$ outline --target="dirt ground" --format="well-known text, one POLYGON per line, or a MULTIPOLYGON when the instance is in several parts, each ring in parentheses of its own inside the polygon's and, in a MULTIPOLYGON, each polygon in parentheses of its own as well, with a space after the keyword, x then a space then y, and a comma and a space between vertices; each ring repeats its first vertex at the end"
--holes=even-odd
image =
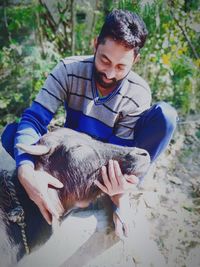
MULTIPOLYGON (((131 198, 133 225, 133 229, 129 238, 120 241, 114 234, 111 217, 111 213, 106 200, 97 202, 92 209, 85 210, 74 213, 65 220, 61 226, 54 224, 54 234, 47 243, 22 260, 17 266, 22 267, 41 266, 56 267, 60 266, 65 267, 112 267, 133 267, 137 266, 144 267, 161 267, 165 266, 174 267, 196 267, 200 266, 200 166, 200 123, 196 117, 184 123, 180 124, 172 142, 164 155, 153 166, 141 185, 131 194, 131 198)), ((15 164, 0 147, 0 168, 13 170, 15 164)))
POLYGON ((174 138, 174 142, 167 151, 157 163, 157 167, 152 180, 145 186, 144 199, 147 208, 146 212, 150 225, 152 237, 157 244, 169 267, 195 267, 200 266, 200 163, 200 121, 196 121, 198 117, 188 119, 186 123, 180 124, 174 138))

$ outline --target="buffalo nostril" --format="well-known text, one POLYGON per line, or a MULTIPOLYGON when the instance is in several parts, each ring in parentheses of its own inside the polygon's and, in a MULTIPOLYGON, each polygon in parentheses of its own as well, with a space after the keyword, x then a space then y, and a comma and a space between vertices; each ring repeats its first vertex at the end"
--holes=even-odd
POLYGON ((140 154, 143 156, 147 156, 148 154, 144 152, 145 153, 140 154))
POLYGON ((147 156, 149 155, 145 152, 141 153, 137 153, 137 155, 142 156, 147 156))

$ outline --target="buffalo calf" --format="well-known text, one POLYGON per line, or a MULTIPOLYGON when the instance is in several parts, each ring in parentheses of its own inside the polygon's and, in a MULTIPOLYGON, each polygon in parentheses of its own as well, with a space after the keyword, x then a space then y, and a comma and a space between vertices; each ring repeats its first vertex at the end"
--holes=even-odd
MULTIPOLYGON (((108 164, 109 159, 117 160, 121 168, 123 174, 133 174, 141 178, 147 171, 150 164, 150 158, 148 152, 142 149, 131 147, 125 147, 104 143, 96 140, 85 134, 77 132, 67 128, 60 128, 44 135, 36 145, 29 146, 21 144, 17 144, 19 148, 30 154, 35 155, 35 168, 38 170, 44 170, 62 182, 64 186, 62 189, 54 190, 58 196, 63 206, 64 214, 74 207, 77 202, 84 201, 89 202, 94 201, 101 192, 99 188, 94 184, 94 180, 98 180, 102 183, 101 171, 101 167, 108 164)), ((10 178, 5 172, 1 172, 1 181, 0 194, 0 231, 1 235, 0 246, 0 257, 4 267, 15 266, 17 261, 21 259, 28 249, 32 250, 37 246, 45 242, 50 236, 52 232, 51 226, 46 223, 37 207, 28 197, 25 191, 19 182, 15 174, 10 178), (24 214, 19 215, 20 212, 24 214)))

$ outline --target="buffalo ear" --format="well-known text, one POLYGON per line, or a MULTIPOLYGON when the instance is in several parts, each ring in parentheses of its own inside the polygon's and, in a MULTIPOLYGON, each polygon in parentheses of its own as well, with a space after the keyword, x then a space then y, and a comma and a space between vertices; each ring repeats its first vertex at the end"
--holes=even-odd
POLYGON ((44 145, 28 145, 19 143, 15 146, 20 149, 29 154, 38 156, 46 154, 50 151, 50 148, 44 145))

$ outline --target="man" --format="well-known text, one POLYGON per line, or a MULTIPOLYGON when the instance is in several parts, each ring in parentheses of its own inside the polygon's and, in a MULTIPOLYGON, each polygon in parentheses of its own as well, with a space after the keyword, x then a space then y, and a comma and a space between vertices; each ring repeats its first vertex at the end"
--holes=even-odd
MULTIPOLYGON (((34 170, 34 158, 16 148, 16 143, 34 144, 47 130, 48 125, 60 105, 64 103, 66 110, 66 119, 65 126, 90 135, 105 142, 113 143, 124 146, 136 146, 145 149, 150 153, 152 163, 168 145, 176 125, 176 111, 170 106, 163 102, 151 106, 151 93, 148 85, 143 79, 131 70, 133 65, 140 59, 139 51, 144 45, 147 35, 146 26, 140 17, 132 12, 120 10, 113 10, 107 17, 99 35, 94 42, 94 56, 88 57, 72 57, 62 60, 49 75, 43 87, 32 104, 23 114, 18 127, 11 125, 6 128, 2 137, 3 146, 15 158, 18 170, 18 178, 30 197, 38 206, 46 220, 51 224, 51 214, 59 217, 59 203, 52 203, 48 193, 48 184, 60 189, 63 185, 51 176, 34 170), (14 138, 14 151, 10 142, 14 138)), ((127 203, 127 190, 133 187, 138 181, 137 177, 123 177, 117 162, 110 161, 108 169, 102 167, 102 172, 104 184, 96 183, 103 191, 109 195, 114 203, 122 209, 123 217, 117 213, 113 214, 117 234, 121 235, 126 219, 126 213, 123 209, 124 203, 127 203)))

